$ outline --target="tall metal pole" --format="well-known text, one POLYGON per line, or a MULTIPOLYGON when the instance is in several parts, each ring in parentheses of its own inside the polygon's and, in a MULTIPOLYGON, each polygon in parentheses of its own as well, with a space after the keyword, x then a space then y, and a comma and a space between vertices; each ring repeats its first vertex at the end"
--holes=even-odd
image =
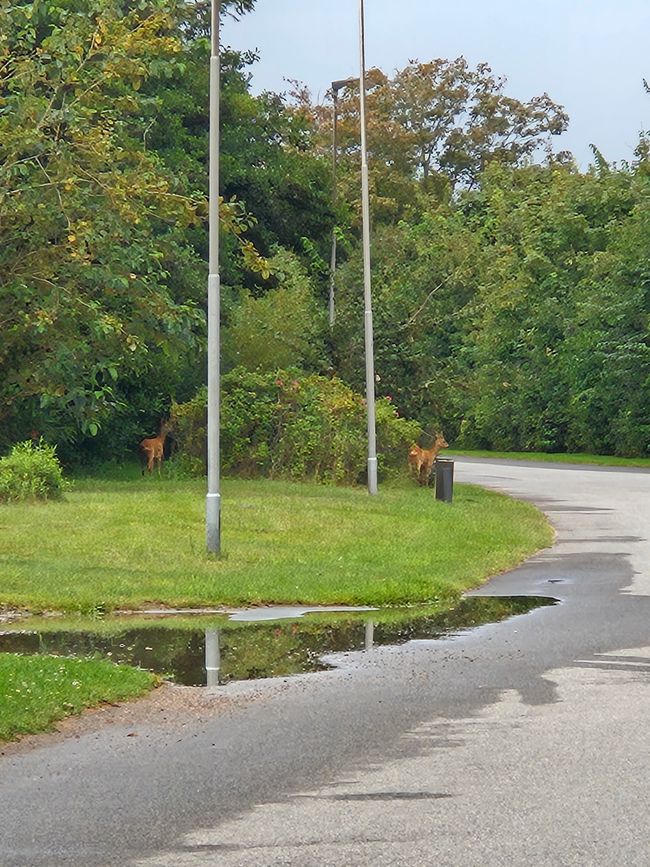
POLYGON ((219 554, 221 547, 220 519, 221 515, 220 473, 220 294, 219 253, 219 153, 220 143, 219 134, 220 112, 220 45, 219 38, 220 0, 211 0, 211 39, 209 121, 209 265, 208 288, 208 399, 207 408, 208 422, 207 437, 208 491, 206 501, 206 534, 208 553, 219 554))
MULTIPOLYGON (((337 151, 338 147, 337 136, 338 108, 338 88, 334 85, 338 84, 333 82, 332 87, 333 109, 333 131, 332 154, 332 178, 333 188, 332 201, 334 211, 336 211, 337 199, 337 151)), ((329 303, 329 321, 330 329, 335 324, 335 281, 337 258, 337 236, 336 225, 334 225, 332 231, 332 238, 330 272, 329 303)))
MULTIPOLYGON (((335 212, 338 199, 337 178, 338 146, 338 93, 342 89, 359 83, 359 79, 353 78, 333 81, 331 85, 333 102, 333 130, 332 153, 332 180, 333 188, 332 201, 333 209, 335 212)), ((335 224, 332 231, 330 275, 329 310, 329 324, 331 329, 335 322, 335 290, 337 259, 337 228, 335 224)))
POLYGON ((377 494, 376 420, 375 413, 375 390, 374 357, 371 287, 370 228, 369 191, 366 131, 366 87, 365 64, 365 33, 364 0, 359 0, 360 64, 360 96, 362 203, 362 231, 364 280, 364 321, 365 343, 368 460, 368 493, 377 494))

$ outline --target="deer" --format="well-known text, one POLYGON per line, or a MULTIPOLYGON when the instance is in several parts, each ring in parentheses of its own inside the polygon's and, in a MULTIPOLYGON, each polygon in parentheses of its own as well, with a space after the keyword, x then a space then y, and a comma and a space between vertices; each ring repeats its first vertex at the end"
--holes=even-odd
POLYGON ((428 449, 423 449, 419 445, 415 444, 409 449, 408 459, 409 465, 414 478, 418 480, 420 486, 427 486, 431 475, 434 461, 441 450, 448 447, 448 444, 441 432, 436 434, 432 447, 428 449))
POLYGON ((161 423, 158 436, 144 439, 138 444, 142 462, 142 475, 144 476, 145 470, 149 473, 153 472, 154 465, 157 465, 158 473, 160 476, 161 468, 161 464, 164 458, 164 449, 165 441, 172 427, 172 423, 168 420, 161 423))

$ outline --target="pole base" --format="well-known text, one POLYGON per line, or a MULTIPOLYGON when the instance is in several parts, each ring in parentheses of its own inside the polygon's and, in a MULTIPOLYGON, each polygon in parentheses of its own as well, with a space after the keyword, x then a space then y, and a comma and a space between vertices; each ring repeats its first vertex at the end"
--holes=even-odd
POLYGON ((217 493, 208 493, 206 499, 206 539, 208 552, 216 555, 220 554, 221 546, 220 519, 220 512, 221 496, 217 493))
POLYGON ((368 493, 375 496, 378 492, 377 467, 377 457, 373 458, 369 458, 367 463, 368 471, 368 493))

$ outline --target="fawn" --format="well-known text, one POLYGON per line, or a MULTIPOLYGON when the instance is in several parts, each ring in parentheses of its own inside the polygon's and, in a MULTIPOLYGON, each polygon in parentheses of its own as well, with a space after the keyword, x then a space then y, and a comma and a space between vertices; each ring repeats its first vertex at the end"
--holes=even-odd
POLYGON ((415 443, 409 451, 408 460, 412 473, 422 487, 427 485, 432 471, 434 460, 442 449, 449 446, 442 433, 437 433, 432 448, 424 449, 415 443))
POLYGON ((164 458, 164 449, 165 441, 172 427, 170 420, 161 423, 158 436, 144 439, 139 443, 139 447, 142 463, 142 476, 146 471, 152 473, 155 464, 157 464, 158 474, 160 475, 161 464, 164 458))

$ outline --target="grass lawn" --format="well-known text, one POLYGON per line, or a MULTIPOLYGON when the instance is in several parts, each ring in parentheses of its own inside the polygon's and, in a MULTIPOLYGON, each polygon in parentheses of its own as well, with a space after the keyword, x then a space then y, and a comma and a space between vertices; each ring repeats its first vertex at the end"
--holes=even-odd
POLYGON ((45 656, 23 656, 2 653, 0 660, 0 741, 13 739, 21 735, 49 729, 55 721, 80 711, 84 708, 107 702, 113 702, 141 695, 153 687, 159 679, 148 672, 127 666, 118 666, 105 660, 93 659, 79 659, 45 656))
MULTIPOLYGON (((452 506, 436 501, 431 490, 403 483, 383 484, 378 497, 369 497, 364 489, 265 481, 223 481, 222 558, 216 559, 205 554, 205 482, 141 477, 128 466, 106 478, 79 477, 62 502, 0 505, 0 603, 36 611, 50 610, 96 614, 116 609, 164 605, 177 607, 249 605, 271 603, 398 605, 437 602, 446 607, 464 590, 511 566, 552 541, 553 532, 545 517, 532 506, 473 486, 457 485, 452 506)), ((157 682, 150 673, 96 659, 77 659, 4 653, 0 657, 0 741, 49 728, 55 720, 104 701, 117 701, 144 693, 157 682)))
POLYGON ((517 563, 552 540, 552 531, 545 518, 532 506, 471 486, 457 485, 452 506, 435 500, 430 489, 404 484, 384 485, 377 497, 369 497, 364 489, 266 481, 225 480, 223 484, 222 557, 218 560, 205 554, 205 482, 138 477, 131 471, 114 479, 80 478, 62 502, 0 505, 0 603, 32 609, 93 612, 164 604, 178 607, 282 603, 395 605, 448 599, 517 563))

